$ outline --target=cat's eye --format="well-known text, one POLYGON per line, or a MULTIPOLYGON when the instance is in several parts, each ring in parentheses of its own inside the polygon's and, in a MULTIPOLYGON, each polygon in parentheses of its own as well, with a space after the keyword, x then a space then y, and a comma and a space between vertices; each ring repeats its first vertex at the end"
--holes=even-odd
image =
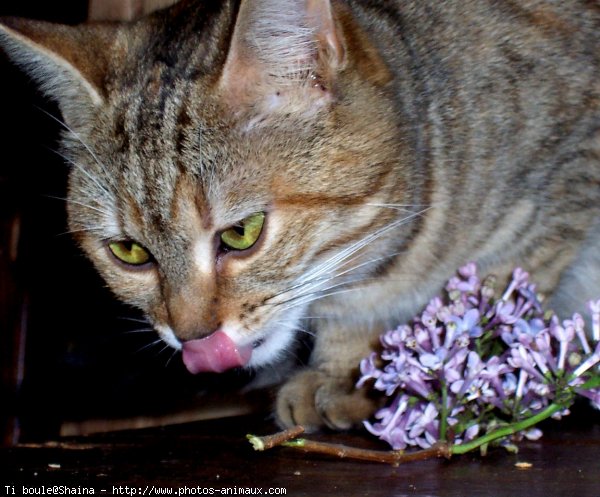
POLYGON ((246 250, 252 247, 258 240, 262 232, 265 218, 265 212, 259 212, 247 217, 235 226, 222 232, 220 238, 223 248, 230 250, 246 250))
POLYGON ((146 249, 134 241, 120 241, 108 243, 108 247, 112 254, 120 261, 128 265, 135 266, 140 266, 150 262, 151 256, 147 249, 146 249))

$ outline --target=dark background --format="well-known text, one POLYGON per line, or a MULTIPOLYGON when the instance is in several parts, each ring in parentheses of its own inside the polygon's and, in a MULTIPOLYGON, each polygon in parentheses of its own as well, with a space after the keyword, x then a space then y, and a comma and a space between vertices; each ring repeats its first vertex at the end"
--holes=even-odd
MULTIPOLYGON (((66 232, 65 196, 68 168, 56 153, 60 127, 46 112, 60 116, 55 105, 39 93, 33 84, 0 53, 0 68, 2 91, 2 117, 0 175, 0 364, 2 371, 0 405, 4 444, 56 436, 65 422, 101 418, 108 419, 141 416, 160 416, 187 409, 191 406, 207 406, 206 397, 212 395, 236 404, 236 391, 248 381, 247 375, 237 372, 193 377, 185 372, 180 356, 156 341, 159 337, 150 329, 137 312, 116 301, 66 232)), ((71 23, 84 21, 87 13, 86 0, 44 2, 20 0, 3 0, 0 4, 0 16, 13 15, 71 23)))

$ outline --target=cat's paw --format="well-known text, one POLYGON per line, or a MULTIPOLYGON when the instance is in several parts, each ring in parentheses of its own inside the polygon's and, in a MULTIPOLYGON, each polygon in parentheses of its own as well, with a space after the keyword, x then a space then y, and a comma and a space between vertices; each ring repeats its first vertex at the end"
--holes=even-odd
POLYGON ((358 390, 354 388, 354 383, 349 379, 334 378, 321 371, 309 370, 300 371, 288 381, 278 392, 276 404, 276 414, 278 422, 282 427, 288 427, 300 424, 309 432, 325 427, 337 430, 345 430, 357 425, 372 415, 378 405, 376 400, 368 397, 364 389, 358 390))

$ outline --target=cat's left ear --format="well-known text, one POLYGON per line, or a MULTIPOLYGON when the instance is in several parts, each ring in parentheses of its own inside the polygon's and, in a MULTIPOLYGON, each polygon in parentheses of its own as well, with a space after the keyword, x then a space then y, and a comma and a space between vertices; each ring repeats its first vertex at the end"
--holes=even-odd
POLYGON ((294 112, 313 112, 329 102, 336 75, 343 68, 346 59, 345 44, 341 27, 329 0, 243 0, 238 13, 227 58, 219 83, 221 91, 227 103, 234 109, 250 108, 261 113, 294 112))
POLYGON ((110 48, 114 40, 111 34, 113 30, 104 25, 92 26, 68 26, 34 20, 15 18, 1 18, 0 23, 0 45, 17 65, 21 66, 40 86, 45 93, 58 102, 64 117, 67 121, 82 114, 82 107, 93 107, 102 105, 106 97, 105 90, 106 73, 110 57, 110 48))

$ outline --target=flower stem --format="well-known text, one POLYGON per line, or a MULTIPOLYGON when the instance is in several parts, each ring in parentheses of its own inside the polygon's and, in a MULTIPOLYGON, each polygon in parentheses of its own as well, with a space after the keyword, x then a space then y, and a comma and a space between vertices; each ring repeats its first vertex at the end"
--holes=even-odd
POLYGON ((246 435, 246 437, 256 451, 261 451, 266 450, 282 444, 299 436, 304 432, 304 427, 297 425, 287 429, 276 433, 272 435, 262 436, 262 437, 250 434, 246 435))
POLYGON ((400 450, 392 451, 373 450, 347 446, 346 445, 315 441, 301 438, 289 441, 280 444, 283 446, 301 450, 307 453, 313 453, 357 460, 385 463, 396 465, 403 463, 442 457, 450 458, 451 454, 451 448, 444 442, 437 443, 427 449, 407 453, 400 450))
POLYGON ((441 393, 442 393, 440 418, 439 439, 443 442, 447 442, 447 428, 448 406, 448 395, 446 382, 442 380, 441 385, 441 393))
POLYGON ((565 406, 560 404, 549 404, 544 410, 533 416, 524 420, 505 426, 476 439, 463 444, 450 446, 450 452, 454 455, 463 454, 498 439, 511 435, 529 428, 542 421, 550 417, 554 414, 565 409, 565 406))
POLYGON ((442 457, 451 458, 451 448, 445 442, 440 442, 427 449, 407 453, 401 450, 393 450, 389 451, 365 449, 338 444, 295 438, 305 430, 300 426, 295 426, 286 430, 262 437, 250 434, 245 435, 255 450, 262 451, 279 446, 297 449, 307 453, 326 455, 334 457, 391 464, 398 465, 402 463, 442 457))

